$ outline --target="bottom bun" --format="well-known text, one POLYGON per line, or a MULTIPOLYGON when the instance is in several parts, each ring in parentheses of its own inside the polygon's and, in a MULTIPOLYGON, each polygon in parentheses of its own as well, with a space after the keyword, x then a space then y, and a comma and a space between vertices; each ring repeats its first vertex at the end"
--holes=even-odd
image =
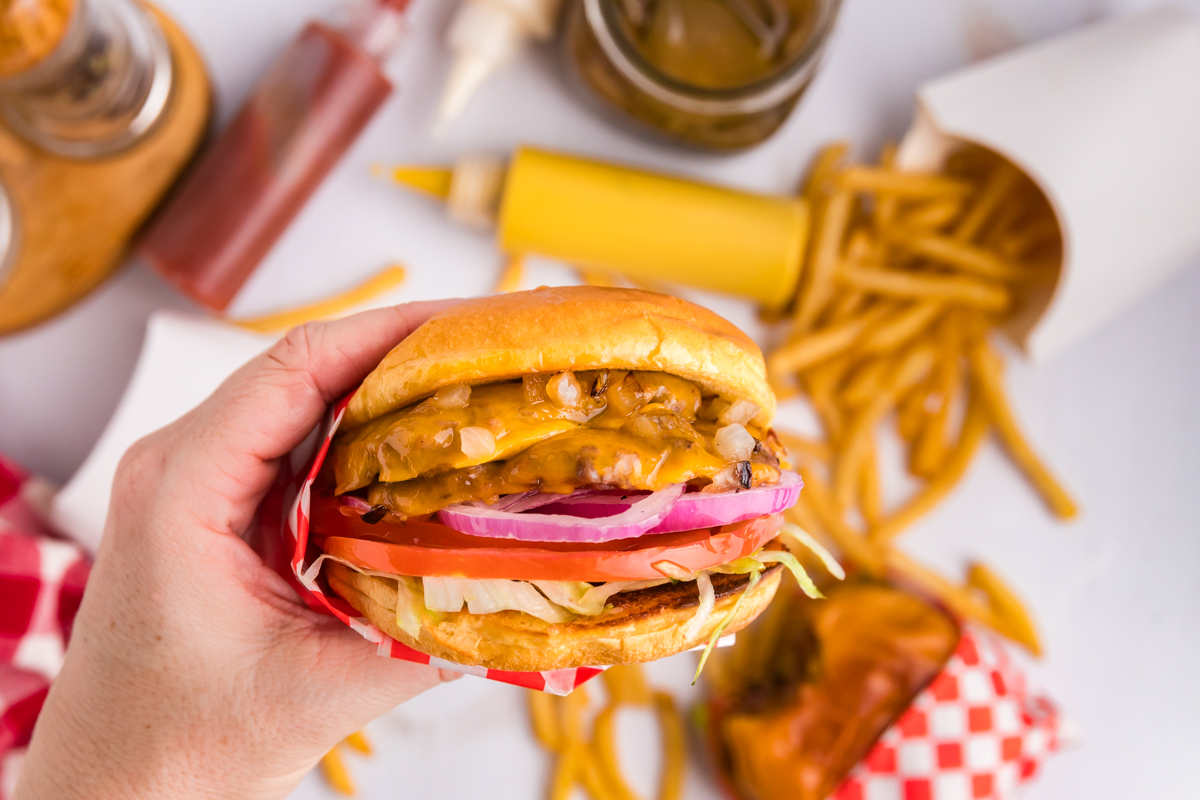
MULTIPOLYGON (((465 665, 515 671, 539 671, 653 661, 706 644, 727 614, 733 609, 749 579, 743 575, 715 574, 711 577, 717 600, 713 613, 695 636, 683 635, 699 604, 696 582, 680 582, 612 596, 611 607, 596 617, 579 617, 568 623, 548 623, 522 612, 507 611, 478 615, 465 612, 425 614, 419 637, 413 638, 396 625, 397 592, 394 581, 362 574, 338 563, 329 563, 326 572, 330 587, 377 627, 397 641, 432 656, 465 665)), ((736 632, 753 620, 772 601, 783 570, 777 563, 764 571, 760 580, 724 631, 725 635, 736 632)))

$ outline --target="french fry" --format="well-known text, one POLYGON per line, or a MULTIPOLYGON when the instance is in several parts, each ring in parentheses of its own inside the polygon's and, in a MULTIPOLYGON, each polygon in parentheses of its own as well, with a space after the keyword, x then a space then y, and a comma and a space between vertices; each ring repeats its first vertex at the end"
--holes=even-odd
POLYGON ((1052 511, 1061 519, 1071 519, 1077 515, 1078 509, 1074 500, 1031 448, 1021 431, 1003 392, 1000 362, 985 340, 980 339, 969 349, 969 358, 973 376, 983 398, 988 415, 1006 449, 1052 511))
POLYGON ((845 421, 844 416, 831 395, 822 395, 810 394, 810 400, 822 424, 827 439, 832 443, 838 443, 844 435, 845 421))
POLYGON ((981 398, 973 394, 968 407, 959 441, 940 472, 910 501, 870 530, 871 541, 888 542, 939 503, 961 479, 987 432, 988 427, 987 414, 981 398))
POLYGON ((807 278, 803 278, 805 286, 798 303, 794 320, 798 330, 805 331, 809 329, 825 306, 834 290, 834 278, 841 255, 843 241, 854 206, 854 197, 849 191, 836 191, 824 206, 818 225, 812 253, 807 266, 807 278))
POLYGON ((803 373, 803 386, 813 399, 820 398, 832 400, 839 390, 848 374, 855 364, 849 359, 830 359, 810 369, 803 373))
MULTIPOLYGON (((882 195, 874 198, 873 220, 876 231, 882 230, 891 224, 895 217, 899 206, 899 199, 894 195, 882 195)), ((879 166, 880 170, 892 171, 897 150, 895 143, 888 143, 883 148, 880 155, 879 166)))
POLYGON ((617 795, 607 779, 596 754, 594 746, 588 746, 578 747, 577 756, 579 774, 586 790, 593 800, 629 800, 617 795))
POLYGON ((358 731, 348 736, 343 740, 344 744, 364 755, 371 755, 373 751, 369 742, 362 731, 358 731))
POLYGON ((944 310, 943 304, 935 301, 921 301, 899 308, 886 318, 878 322, 865 331, 857 345, 859 351, 867 354, 888 352, 906 344, 932 324, 944 310))
MULTIPOLYGON (((958 218, 964 206, 962 198, 947 198, 929 201, 905 210, 897 223, 902 228, 926 231, 942 229, 958 218)), ((884 231, 886 226, 881 226, 879 230, 884 231)))
POLYGON ((954 238, 935 234, 902 231, 894 233, 890 241, 905 250, 939 264, 957 269, 963 272, 985 278, 1010 282, 1027 282, 1038 278, 1038 273, 1028 267, 1014 263, 985 249, 968 244, 954 238))
POLYGON ((836 547, 867 574, 874 576, 882 575, 884 564, 883 554, 863 536, 847 525, 835 506, 827 484, 813 470, 801 468, 800 472, 806 488, 795 507, 784 515, 786 519, 793 519, 809 532, 824 531, 836 547))
POLYGON ((899 401, 897 409, 897 417, 898 431, 902 439, 910 445, 919 439, 926 420, 926 402, 928 395, 928 385, 919 385, 911 390, 899 401))
POLYGON ((785 431, 776 429, 776 434, 788 450, 790 455, 797 460, 810 460, 827 464, 831 457, 831 450, 826 443, 813 440, 785 431))
POLYGON ((836 271, 836 278, 849 287, 871 293, 906 299, 933 299, 994 312, 1004 311, 1010 304, 1011 298, 1006 288, 991 282, 962 276, 937 276, 904 272, 894 269, 868 269, 843 263, 836 271))
POLYGON ((507 259, 493 288, 493 293, 509 293, 518 291, 524 274, 525 258, 520 254, 513 254, 507 259))
POLYGON ((846 168, 838 175, 838 184, 842 189, 855 192, 872 192, 909 199, 923 199, 967 196, 975 190, 970 182, 938 175, 902 172, 856 165, 846 168))
POLYGON ((553 751, 564 751, 564 737, 559 723, 560 711, 559 707, 565 701, 541 691, 529 690, 528 697, 531 720, 534 733, 539 742, 547 749, 553 751))
POLYGON ((840 353, 851 347, 866 329, 887 314, 888 308, 881 305, 872 308, 858 316, 816 333, 800 335, 796 340, 780 346, 768 358, 768 369, 771 374, 782 375, 800 371, 840 353))
POLYGON ((568 748, 560 754, 556 760, 551 779, 549 795, 550 800, 568 800, 576 782, 581 778, 581 755, 583 748, 577 745, 568 748))
POLYGON ((893 361, 887 358, 877 357, 865 361, 856 368, 840 393, 841 403, 852 409, 860 408, 866 405, 881 392, 888 374, 893 367, 893 361))
POLYGON ((347 314, 355 308, 400 285, 406 277, 404 267, 392 264, 351 289, 322 301, 272 314, 250 318, 229 320, 239 327, 259 333, 277 333, 311 321, 332 319, 347 314))
MULTIPOLYGON (((1040 246, 1053 245, 1061 247, 1061 233, 1058 223, 1051 218, 1044 222, 1020 231, 1013 231, 998 238, 995 246, 1008 257, 1016 259, 1028 257, 1030 253, 1040 246)), ((1056 263, 1052 265, 1055 271, 1060 264, 1056 263)))
POLYGON ((356 792, 353 781, 338 749, 334 748, 321 758, 320 765, 322 773, 326 781, 336 792, 348 796, 353 796, 356 792))
POLYGON ((640 664, 615 665, 603 673, 603 679, 612 704, 625 704, 643 707, 650 706, 652 702, 652 696, 647 684, 640 664))
POLYGON ((864 520, 869 527, 876 525, 880 521, 882 513, 882 505, 875 445, 870 439, 868 445, 861 462, 861 470, 859 478, 859 504, 864 520))
POLYGON ((1002 161, 993 171, 971 205, 967 213, 954 229, 953 236, 960 241, 967 242, 975 240, 984 229, 986 224, 1004 199, 1015 187, 1019 173, 1011 164, 1002 161))
POLYGON ((918 346, 910 349, 895 367, 886 382, 880 394, 865 408, 859 411, 847 429, 835 466, 834 481, 836 500, 840 509, 847 509, 854 500, 856 483, 861 467, 861 461, 869 445, 869 439, 875 427, 895 402, 896 398, 906 393, 927 375, 935 360, 935 350, 929 346, 918 346))
POLYGON ((573 743, 583 741, 583 716, 588 704, 588 697, 585 687, 580 686, 573 690, 567 697, 560 701, 563 707, 561 734, 561 741, 563 746, 568 746, 573 743))
POLYGON ((918 563, 895 548, 888 548, 886 552, 886 565, 889 576, 935 598, 948 608, 955 615, 976 621, 1003 634, 998 628, 998 621, 995 614, 987 604, 982 602, 970 591, 955 585, 932 570, 918 563))
POLYGON ((683 780, 686 757, 686 740, 684 724, 676 703, 670 694, 663 692, 654 692, 653 699, 661 731, 663 746, 663 770, 659 783, 657 796, 658 800, 681 800, 683 791, 683 780))
POLYGON ((936 407, 932 409, 926 408, 927 414, 911 452, 910 469, 914 474, 927 477, 935 473, 946 457, 947 426, 951 408, 960 394, 962 385, 961 350, 961 335, 958 315, 950 315, 939 329, 939 356, 931 381, 931 397, 936 396, 936 407))
POLYGON ((836 399, 837 392, 852 364, 848 359, 831 359, 803 373, 803 384, 809 396, 809 400, 821 421, 825 436, 831 446, 836 447, 844 432, 845 416, 836 399))
POLYGON ((614 724, 614 716, 617 706, 610 704, 598 713, 593 724, 593 753, 601 773, 601 782, 607 786, 613 798, 617 800, 636 800, 636 796, 624 780, 617 757, 613 732, 614 724))
POLYGON ((968 585, 977 589, 986 595, 993 612, 1000 618, 1003 628, 1008 631, 1011 637, 1025 646, 1031 654, 1039 657, 1042 653, 1042 647, 1031 617, 1016 595, 994 572, 981 563, 973 563, 968 567, 967 580, 968 585))
MULTIPOLYGON (((870 299, 863 292, 841 291, 835 295, 822 318, 823 322, 827 325, 843 322, 854 317, 870 304, 870 299)), ((865 231, 860 229, 851 236, 846 246, 845 257, 846 261, 863 266, 871 266, 877 262, 879 254, 877 244, 865 231)))
POLYGON ((859 264, 868 264, 880 259, 880 243, 865 230, 860 228, 850 235, 845 250, 845 260, 859 264))
POLYGON ((848 142, 838 141, 825 146, 813 160, 809 171, 802 185, 801 194, 811 202, 821 197, 826 192, 826 184, 837 174, 839 166, 849 149, 848 142))
POLYGON ((585 687, 578 687, 565 698, 560 699, 556 698, 556 703, 562 708, 560 742, 561 758, 570 752, 575 763, 570 765, 574 773, 583 784, 594 800, 615 800, 612 790, 602 776, 601 770, 596 762, 593 748, 584 735, 583 716, 588 704, 588 697, 585 687))

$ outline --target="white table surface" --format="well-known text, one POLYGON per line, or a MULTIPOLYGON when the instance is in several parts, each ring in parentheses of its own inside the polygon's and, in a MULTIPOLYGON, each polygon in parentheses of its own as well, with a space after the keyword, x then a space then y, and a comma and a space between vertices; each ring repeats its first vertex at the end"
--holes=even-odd
MULTIPOLYGON (((1193 268, 1087 340, 1045 365, 1011 364, 1009 391, 1034 441, 1075 490, 1085 513, 1069 527, 1053 522, 1018 474, 994 445, 984 449, 959 491, 903 540, 912 553, 944 571, 957 575, 968 558, 982 558, 1010 579, 1037 612, 1049 653, 1031 672, 1083 729, 1083 744, 1051 760, 1026 798, 1200 798, 1200 772, 1192 766, 1200 747, 1200 581, 1194 572, 1200 561, 1200 271, 1193 268)), ((470 150, 503 154, 525 141, 685 173, 756 190, 790 192, 817 145, 835 137, 849 137, 864 158, 905 130, 915 86, 987 52, 1064 31, 1089 20, 1151 5, 1128 0, 847 0, 826 65, 798 112, 769 143, 730 158, 701 155, 632 136, 595 115, 565 85, 554 48, 535 49, 489 83, 443 141, 427 134, 448 58, 439 41, 453 5, 449 0, 415 0, 408 41, 391 66, 400 87, 236 300, 235 314, 264 311, 310 300, 354 283, 395 259, 411 269, 404 296, 411 299, 484 293, 500 264, 489 237, 452 226, 435 205, 392 188, 369 174, 374 162, 444 162, 470 150)), ((36 329, 0 341, 0 451, 54 480, 65 481, 85 457, 115 406, 137 357, 147 315, 156 308, 188 306, 142 267, 133 264, 72 311, 36 329)), ((365 797, 529 797, 541 794, 548 764, 527 735, 521 691, 469 678, 420 698, 371 725, 378 756, 350 760, 365 797)), ((196 40, 213 74, 223 122, 275 54, 310 16, 329 14, 336 0, 161 0, 196 40)), ((688 698, 689 655, 652 665, 651 676, 688 698)), ((704 296, 717 309, 760 334, 748 305, 704 296)), ((534 265, 526 284, 571 282, 570 273, 550 263, 534 265)), ((693 764, 688 797, 718 797, 693 764)), ((332 797, 312 775, 293 797, 332 797)), ((894 494, 904 486, 898 463, 884 475, 894 494)), ((1200 13, 1200 0, 1183 4, 1200 13)))

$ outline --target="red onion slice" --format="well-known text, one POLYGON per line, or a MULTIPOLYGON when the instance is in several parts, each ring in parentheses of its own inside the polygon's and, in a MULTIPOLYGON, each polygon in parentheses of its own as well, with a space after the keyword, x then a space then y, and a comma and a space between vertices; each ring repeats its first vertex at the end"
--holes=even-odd
MULTIPOLYGON (((778 484, 716 493, 699 492, 685 493, 673 506, 665 518, 649 533, 665 533, 719 526, 743 521, 767 514, 779 513, 795 505, 803 484, 798 474, 782 471, 778 484)), ((579 493, 557 498, 546 504, 541 504, 542 513, 562 514, 589 519, 604 518, 621 512, 640 499, 638 494, 621 494, 579 493)))
POLYGON ((637 502, 647 497, 650 493, 636 492, 617 495, 587 494, 575 494, 568 496, 562 496, 541 507, 541 513, 545 514, 564 515, 579 518, 592 519, 608 517, 622 512, 637 502))
POLYGON ((779 482, 774 485, 714 493, 696 492, 685 494, 676 502, 658 526, 652 529, 650 533, 666 533, 727 525, 768 514, 780 513, 792 507, 799 497, 803 484, 799 474, 785 471, 781 473, 779 482))
MULTIPOLYGON (((619 513, 593 519, 572 516, 498 511, 491 507, 461 504, 449 506, 438 512, 440 522, 463 533, 484 537, 547 542, 598 543, 640 536, 660 524, 683 494, 684 484, 678 484, 655 493, 643 496, 619 513)), ((551 495, 552 500, 564 498, 551 495)))
POLYGON ((494 511, 504 511, 512 513, 518 513, 547 505, 570 495, 561 495, 542 493, 535 491, 530 491, 522 493, 505 496, 490 506, 482 502, 466 504, 472 507, 490 509, 494 511))
POLYGON ((364 500, 358 497, 351 495, 342 495, 337 498, 340 505, 351 508, 362 513, 370 512, 372 506, 364 500))

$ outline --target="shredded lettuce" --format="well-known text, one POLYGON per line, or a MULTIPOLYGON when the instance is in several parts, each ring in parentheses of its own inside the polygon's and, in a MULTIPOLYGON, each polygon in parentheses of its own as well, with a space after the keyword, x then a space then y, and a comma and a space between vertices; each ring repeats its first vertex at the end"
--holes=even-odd
POLYGON ((397 576, 397 590, 396 619, 397 627, 415 639, 419 639, 422 626, 423 604, 417 589, 415 578, 397 576))
POLYGON ((431 578, 427 576, 424 580, 426 608, 436 611, 460 611, 464 601, 471 614, 488 614, 506 610, 521 611, 549 623, 559 623, 571 620, 571 614, 565 609, 549 601, 530 582, 501 579, 473 579, 450 577, 431 578))
MULTIPOLYGON (((817 556, 829 572, 839 580, 844 580, 845 573, 843 568, 827 549, 823 546, 810 534, 798 525, 789 522, 782 525, 779 536, 789 542, 793 540, 797 544, 806 548, 817 556)), ((799 547, 788 547, 794 550, 799 547)))
POLYGON ((706 572, 713 574, 743 574, 761 571, 764 569, 764 565, 758 560, 753 555, 740 558, 727 564, 708 569, 706 572))
POLYGON ((716 628, 703 652, 692 682, 695 685, 712 651, 728 625, 738 614, 747 598, 760 580, 761 572, 751 572, 748 584, 739 597, 733 608, 716 628))
POLYGON ((614 595, 621 592, 634 591, 667 583, 669 579, 653 579, 634 581, 614 581, 595 586, 587 582, 535 580, 531 582, 553 603, 563 607, 574 613, 593 617, 603 612, 607 607, 607 601, 614 595))
POLYGON ((689 581, 695 578, 696 574, 672 562, 663 560, 663 561, 656 562, 651 565, 655 570, 675 581, 689 581))
POLYGON ((773 550, 769 551, 760 551, 751 557, 765 564, 775 562, 781 563, 790 570, 805 594, 812 599, 820 599, 824 597, 798 560, 793 554, 784 550, 773 550))
POLYGON ((589 594, 594 587, 589 583, 581 581, 567 581, 535 580, 530 582, 551 602, 578 614, 589 615, 597 615, 603 611, 607 595, 589 594))
POLYGON ((684 637, 689 640, 698 635, 710 617, 715 606, 715 592, 710 577, 704 572, 699 572, 696 578, 697 587, 699 595, 699 608, 684 630, 684 637))
POLYGON ((425 606, 428 610, 443 612, 456 612, 461 611, 464 601, 461 585, 459 579, 427 576, 423 579, 424 600, 425 606))

